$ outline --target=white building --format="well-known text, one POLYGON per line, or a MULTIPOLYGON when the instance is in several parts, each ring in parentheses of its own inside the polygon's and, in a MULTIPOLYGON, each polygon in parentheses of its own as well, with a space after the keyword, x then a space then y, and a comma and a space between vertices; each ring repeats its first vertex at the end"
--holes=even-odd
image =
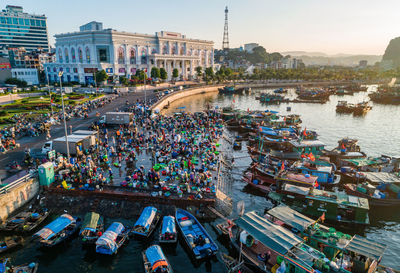
POLYGON ((149 76, 152 67, 165 68, 170 79, 173 69, 177 68, 182 79, 192 79, 196 74, 195 67, 212 67, 214 63, 213 42, 209 41, 188 38, 180 33, 161 31, 153 35, 124 32, 108 29, 103 29, 102 23, 92 22, 80 27, 80 32, 67 33, 55 35, 56 41, 56 62, 45 65, 50 81, 58 81, 58 71, 63 70, 62 81, 67 82, 74 81, 82 83, 93 83, 93 72, 104 69, 110 76, 125 76, 129 78, 139 70, 146 69, 149 76))
POLYGON ((28 85, 35 85, 39 84, 38 75, 38 70, 35 68, 12 68, 11 70, 12 76, 13 78, 17 78, 17 79, 26 81, 28 85))
POLYGON ((254 48, 258 47, 260 45, 257 43, 247 43, 249 44, 244 44, 244 50, 247 52, 252 53, 254 48))

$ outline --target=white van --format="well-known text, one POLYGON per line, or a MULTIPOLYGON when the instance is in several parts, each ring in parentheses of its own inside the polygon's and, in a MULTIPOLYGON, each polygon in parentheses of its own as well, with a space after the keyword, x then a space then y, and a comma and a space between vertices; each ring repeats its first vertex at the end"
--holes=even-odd
POLYGON ((49 141, 47 142, 43 145, 42 150, 41 149, 42 154, 46 154, 54 149, 52 149, 53 146, 53 142, 51 141, 49 141))

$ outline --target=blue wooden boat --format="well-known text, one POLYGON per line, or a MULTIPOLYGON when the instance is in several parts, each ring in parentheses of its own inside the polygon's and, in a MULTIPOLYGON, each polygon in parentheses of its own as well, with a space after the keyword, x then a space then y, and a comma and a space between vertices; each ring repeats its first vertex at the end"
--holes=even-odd
POLYGON ((160 214, 157 208, 149 206, 144 208, 139 218, 136 222, 132 230, 132 233, 136 235, 141 235, 139 236, 147 237, 151 235, 151 234, 154 230, 160 218, 160 214))
POLYGON ((172 273, 173 271, 160 246, 157 245, 153 245, 148 248, 142 253, 143 257, 144 264, 144 268, 146 273, 172 273))
POLYGON ((74 217, 68 214, 63 214, 55 220, 33 235, 35 238, 39 238, 41 246, 46 247, 52 247, 57 245, 65 241, 77 232, 81 224, 81 219, 77 217, 74 217))
POLYGON ((10 264, 9 259, 10 258, 6 258, 4 261, 0 262, 0 273, 36 273, 38 269, 39 264, 38 263, 32 262, 28 264, 24 264, 16 266, 10 264))
POLYGON ((163 218, 162 225, 159 238, 159 242, 162 243, 176 243, 177 241, 177 235, 175 221, 175 217, 171 216, 164 216, 163 218))
POLYGON ((118 222, 113 222, 110 226, 104 233, 96 242, 96 252, 100 254, 111 255, 116 254, 118 250, 125 242, 128 238, 130 230, 126 229, 123 224, 118 222))
POLYGON ((180 230, 183 236, 186 243, 196 259, 200 259, 208 257, 215 255, 218 251, 218 246, 214 242, 203 226, 199 222, 195 217, 188 212, 181 209, 176 209, 176 219, 180 230))

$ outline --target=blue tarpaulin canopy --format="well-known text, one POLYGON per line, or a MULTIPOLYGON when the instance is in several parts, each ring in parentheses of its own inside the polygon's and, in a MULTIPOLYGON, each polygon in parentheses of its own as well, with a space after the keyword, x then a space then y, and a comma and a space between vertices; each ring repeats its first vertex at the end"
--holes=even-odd
POLYGON ((267 247, 283 255, 284 255, 291 249, 302 242, 300 238, 290 231, 284 228, 273 223, 265 218, 258 215, 254 212, 248 212, 243 216, 236 220, 235 221, 236 225, 245 231, 257 240, 267 247))
POLYGON ((153 220, 156 215, 157 211, 158 210, 154 207, 149 206, 149 207, 144 208, 142 213, 138 220, 136 221, 135 226, 135 227, 139 226, 144 227, 147 231, 153 221, 153 220))
POLYGON ((145 254, 152 267, 155 264, 159 261, 165 261, 166 259, 160 247, 161 246, 155 245, 151 246, 145 251, 145 254))
POLYGON ((104 233, 96 242, 96 250, 99 248, 109 249, 110 253, 114 253, 117 249, 117 245, 116 240, 117 236, 123 232, 124 228, 123 224, 122 224, 118 222, 115 222, 111 224, 111 226, 104 233))
POLYGON ((51 238, 55 235, 60 232, 72 223, 75 222, 75 218, 68 214, 64 214, 46 226, 35 234, 34 236, 38 236, 45 240, 47 240, 51 238))
POLYGON ((162 226, 162 234, 169 233, 176 233, 175 218, 172 216, 164 216, 162 226))

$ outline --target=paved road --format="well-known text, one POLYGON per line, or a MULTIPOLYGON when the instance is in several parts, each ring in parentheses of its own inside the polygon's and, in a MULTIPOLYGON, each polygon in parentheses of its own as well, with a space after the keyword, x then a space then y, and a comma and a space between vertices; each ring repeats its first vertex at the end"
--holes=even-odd
MULTIPOLYGON (((118 108, 122 109, 125 107, 127 99, 131 104, 138 100, 144 100, 144 91, 139 92, 129 93, 123 93, 123 95, 115 99, 109 104, 108 104, 103 107, 95 109, 90 113, 88 118, 85 119, 81 118, 71 118, 68 122, 67 120, 68 133, 70 133, 70 125, 73 131, 80 129, 83 130, 87 130, 92 123, 97 120, 96 113, 99 112, 101 116, 107 112, 114 111, 118 108)), ((37 137, 23 137, 16 142, 20 143, 20 147, 16 149, 0 155, 0 178, 3 179, 10 175, 5 170, 6 166, 13 161, 21 162, 23 159, 25 149, 29 148, 32 150, 39 150, 47 140, 45 134, 42 134, 37 137)), ((52 126, 51 133, 52 139, 64 136, 64 127, 62 122, 61 125, 52 126)), ((147 91, 147 100, 155 99, 155 93, 151 91, 147 91)))

